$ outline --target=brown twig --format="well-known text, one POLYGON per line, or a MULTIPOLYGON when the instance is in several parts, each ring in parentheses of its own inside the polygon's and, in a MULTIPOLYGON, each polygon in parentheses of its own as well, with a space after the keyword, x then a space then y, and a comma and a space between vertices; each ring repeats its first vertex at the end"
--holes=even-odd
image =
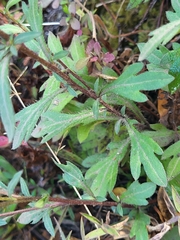
MULTIPOLYGON (((91 89, 88 89, 88 90, 80 86, 74 82, 73 81, 68 75, 59 69, 55 63, 51 63, 40 57, 34 52, 32 51, 23 44, 21 44, 18 50, 28 56, 42 64, 42 65, 46 67, 51 71, 57 74, 67 82, 73 89, 81 91, 83 94, 87 96, 96 100, 97 99, 99 99, 99 95, 98 97, 95 92, 91 89)), ((107 111, 108 111, 114 114, 119 117, 124 118, 117 110, 105 102, 101 99, 100 98, 100 102, 105 108, 106 106, 107 111)), ((1 37, 7 41, 9 40, 9 35, 0 30, 0 37, 1 37)))

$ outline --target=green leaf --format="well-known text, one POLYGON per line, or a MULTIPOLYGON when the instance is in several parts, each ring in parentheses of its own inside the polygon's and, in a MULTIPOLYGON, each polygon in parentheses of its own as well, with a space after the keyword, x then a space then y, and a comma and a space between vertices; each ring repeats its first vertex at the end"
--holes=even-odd
POLYGON ((35 38, 39 37, 41 34, 42 33, 36 32, 30 31, 32 32, 27 32, 21 33, 17 36, 14 38, 14 44, 19 44, 24 43, 30 41, 35 38))
POLYGON ((7 172, 11 174, 11 176, 15 174, 16 172, 15 168, 2 156, 0 156, 0 160, 1 172, 2 170, 2 169, 6 171, 9 171, 7 172))
MULTIPOLYGON (((71 128, 75 126, 77 126, 82 123, 85 125, 96 121, 95 120, 92 110, 85 110, 75 114, 71 114, 59 113, 52 111, 48 111, 43 114, 42 115, 43 121, 40 122, 34 131, 32 135, 35 137, 44 137, 41 143, 45 142, 58 134, 61 136, 71 128)), ((104 116, 104 112, 102 110, 99 114, 99 116, 98 120, 104 121, 113 120, 117 119, 117 118, 111 115, 104 116)))
POLYGON ((136 7, 143 2, 146 2, 150 0, 130 0, 128 4, 127 9, 128 10, 132 9, 136 7))
POLYGON ((131 147, 130 164, 131 172, 134 179, 136 180, 139 178, 141 169, 141 164, 143 164, 144 168, 145 171, 150 180, 160 186, 167 186, 167 179, 165 171, 163 166, 159 159, 155 156, 154 152, 158 154, 162 154, 162 150, 157 143, 153 141, 154 140, 150 138, 143 134, 139 132, 131 125, 126 125, 128 130, 129 135, 131 139, 131 147))
POLYGON ((15 5, 19 2, 21 1, 19 0, 9 0, 6 5, 6 9, 8 12, 10 8, 15 5))
POLYGON ((117 211, 120 216, 123 216, 123 209, 121 204, 119 203, 117 206, 117 211))
POLYGON ((139 63, 135 63, 128 67, 123 74, 120 75, 117 80, 113 81, 112 83, 107 85, 104 89, 102 94, 113 92, 114 93, 138 102, 142 102, 147 101, 147 96, 142 93, 139 91, 146 90, 155 90, 163 87, 170 83, 174 78, 166 73, 160 72, 145 72, 136 76, 132 75, 137 73, 142 65, 139 63))
POLYGON ((173 156, 172 160, 171 158, 170 160, 167 167, 167 171, 166 169, 168 180, 170 181, 178 176, 180 172, 180 159, 179 155, 180 141, 177 142, 169 146, 164 152, 162 156, 162 159, 167 159, 173 156))
POLYGON ((7 134, 9 141, 10 142, 11 142, 14 136, 15 126, 15 122, 14 111, 12 103, 10 97, 10 91, 11 91, 8 77, 9 73, 10 55, 8 54, 1 60, 0 65, 0 102, 1 104, 0 109, 0 113, 1 119, 7 134))
POLYGON ((101 161, 99 161, 87 171, 85 177, 86 179, 91 181, 92 182, 91 187, 91 189, 93 193, 96 197, 105 197, 108 191, 111 191, 115 184, 117 176, 118 170, 118 162, 111 158, 112 156, 110 157, 108 159, 108 157, 101 161))
POLYGON ((150 36, 153 36, 144 46, 141 51, 141 53, 139 57, 139 61, 141 61, 147 58, 161 43, 164 45, 175 36, 178 32, 180 28, 179 26, 180 24, 180 19, 179 19, 162 26, 159 28, 155 30, 150 33, 150 36))
POLYGON ((164 152, 162 156, 162 159, 164 159, 168 158, 172 156, 178 156, 180 151, 179 152, 180 146, 180 140, 171 145, 166 149, 165 148, 164 152))
POLYGON ((72 186, 74 186, 78 188, 80 188, 84 190, 91 196, 93 196, 92 192, 91 191, 88 186, 87 187, 86 181, 82 174, 82 173, 79 168, 78 168, 73 164, 69 162, 67 162, 67 165, 60 164, 56 165, 61 169, 62 169, 64 173, 63 174, 63 178, 66 182, 72 186))
POLYGON ((24 196, 31 196, 29 192, 28 186, 27 185, 24 179, 22 177, 20 178, 20 182, 21 192, 22 192, 24 196))
POLYGON ((77 131, 77 136, 79 143, 81 143, 86 140, 89 134, 89 132, 99 123, 89 123, 91 124, 82 125, 78 126, 77 131))
POLYGON ((54 55, 64 50, 63 49, 63 48, 61 43, 58 37, 57 37, 51 32, 49 32, 48 37, 48 47, 49 47, 51 51, 54 55))
POLYGON ((33 32, 38 32, 42 34, 37 38, 37 39, 44 54, 49 61, 51 60, 51 57, 50 52, 46 44, 44 37, 43 31, 43 27, 42 22, 43 24, 42 8, 38 4, 38 0, 32 0, 28 2, 30 3, 29 4, 27 8, 27 6, 24 1, 22 5, 23 6, 23 10, 25 17, 26 15, 27 20, 30 25, 33 32))
POLYGON ((173 8, 176 12, 179 18, 180 18, 180 0, 171 0, 171 4, 173 8))
POLYGON ((11 196, 14 191, 15 188, 20 180, 21 176, 23 172, 22 170, 16 173, 8 184, 8 188, 7 189, 9 197, 10 196, 11 196))
POLYGON ((114 129, 116 134, 118 134, 119 133, 122 122, 122 120, 120 118, 115 124, 114 129))
POLYGON ((3 226, 7 224, 7 223, 4 219, 0 219, 0 226, 3 226))
POLYGON ((32 132, 41 114, 48 108, 52 101, 54 97, 58 94, 60 90, 58 91, 56 91, 45 98, 43 98, 37 102, 25 108, 18 113, 16 115, 16 121, 19 122, 19 123, 16 129, 12 148, 14 149, 21 145, 21 144, 23 140, 27 141, 31 135, 32 132))
POLYGON ((28 224, 30 223, 35 224, 40 221, 46 211, 50 211, 46 209, 38 209, 36 210, 35 210, 27 212, 22 213, 17 220, 17 222, 21 223, 22 224, 28 224))
POLYGON ((131 237, 135 236, 137 240, 148 240, 149 238, 147 229, 146 225, 150 224, 150 217, 145 214, 141 212, 137 213, 130 232, 130 237, 133 238, 131 237))
POLYGON ((45 227, 48 232, 49 232, 52 237, 56 236, 55 235, 55 232, 51 219, 49 215, 50 213, 46 211, 44 215, 43 216, 43 220, 42 218, 45 227))
POLYGON ((99 115, 99 99, 96 99, 93 104, 92 108, 93 114, 95 119, 97 120, 99 115))
POLYGON ((173 201, 178 212, 180 212, 180 196, 177 191, 174 187, 173 185, 172 188, 172 193, 173 201))
POLYGON ((61 59, 67 56, 68 54, 69 56, 69 52, 65 50, 61 51, 60 51, 53 56, 53 60, 56 60, 61 59))
POLYGON ((121 146, 114 152, 116 153, 112 153, 107 157, 101 160, 98 157, 96 165, 95 163, 91 168, 90 167, 86 173, 85 178, 91 182, 91 189, 93 193, 96 197, 105 197, 108 191, 112 191, 113 188, 116 182, 116 180, 118 172, 118 166, 120 161, 122 160, 126 153, 129 143, 129 139, 126 140, 121 142, 121 146))
POLYGON ((101 223, 98 219, 85 213, 82 213, 80 214, 91 222, 95 224, 100 225, 101 223))
POLYGON ((134 181, 128 188, 120 197, 121 201, 127 204, 130 204, 140 206, 147 205, 148 203, 149 202, 145 199, 151 197, 154 193, 156 189, 156 185, 154 183, 150 182, 142 183, 141 185, 138 181, 134 181))
MULTIPOLYGON (((77 62, 81 59, 83 59, 87 58, 85 51, 84 43, 83 45, 80 41, 80 37, 76 35, 75 34, 72 40, 71 44, 69 48, 69 53, 70 51, 73 61, 73 65, 67 64, 68 67, 70 67, 70 69, 75 70, 77 71, 76 66, 77 62)), ((84 66, 82 69, 78 70, 78 73, 83 74, 88 74, 88 71, 87 66, 84 66)))
POLYGON ((18 26, 17 26, 10 24, 5 24, 0 26, 0 30, 1 30, 7 34, 12 34, 21 33, 24 31, 18 26))
MULTIPOLYGON (((160 65, 161 60, 164 54, 159 50, 157 49, 155 49, 151 54, 146 57, 146 58, 149 62, 154 64, 156 65, 160 65)), ((142 50, 145 45, 145 43, 139 43, 137 44, 139 49, 140 49, 140 52, 142 52, 142 50)))
POLYGON ((105 153, 99 154, 101 153, 97 153, 92 155, 91 155, 84 159, 82 163, 82 166, 86 168, 89 168, 98 162, 97 161, 98 158, 98 161, 102 161, 106 156, 107 158, 107 154, 105 153))
POLYGON ((43 194, 42 198, 37 201, 34 206, 40 208, 44 207, 44 205, 48 202, 49 198, 49 194, 45 194, 47 193, 43 194))
POLYGON ((154 131, 144 131, 143 134, 144 134, 151 138, 161 147, 169 146, 169 144, 173 142, 176 136, 175 137, 176 133, 172 130, 168 129, 164 126, 160 124, 152 124, 150 125, 153 130, 156 130, 154 131))

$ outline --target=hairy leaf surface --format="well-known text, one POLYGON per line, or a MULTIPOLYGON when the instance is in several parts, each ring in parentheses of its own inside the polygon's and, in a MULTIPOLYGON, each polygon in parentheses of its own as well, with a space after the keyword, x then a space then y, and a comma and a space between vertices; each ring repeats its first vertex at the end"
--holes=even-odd
POLYGON ((43 98, 37 102, 25 108, 18 113, 16 115, 16 120, 18 123, 18 125, 16 129, 13 144, 13 149, 14 149, 21 145, 21 144, 23 140, 27 141, 31 135, 32 132, 39 118, 44 111, 48 108, 52 101, 54 97, 58 94, 60 90, 55 92, 53 93, 55 94, 51 94, 45 98, 43 98))

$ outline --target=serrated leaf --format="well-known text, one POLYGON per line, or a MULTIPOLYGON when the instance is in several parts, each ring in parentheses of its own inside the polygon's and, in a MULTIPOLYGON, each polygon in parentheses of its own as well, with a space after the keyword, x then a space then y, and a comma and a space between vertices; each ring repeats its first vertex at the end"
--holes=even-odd
POLYGON ((150 36, 153 36, 144 46, 141 51, 141 53, 139 57, 139 61, 141 61, 147 58, 161 43, 164 45, 176 35, 180 28, 179 26, 180 24, 180 20, 176 20, 176 21, 171 22, 155 30, 150 33, 150 36))
POLYGON ((45 227, 48 232, 49 232, 52 237, 56 236, 55 235, 55 231, 53 226, 52 221, 49 215, 50 213, 46 211, 44 215, 43 216, 43 220, 42 218, 45 227))
POLYGON ((32 32, 27 32, 21 33, 17 36, 14 38, 14 44, 19 44, 27 42, 33 40, 33 39, 38 37, 42 34, 38 32, 36 32, 30 31, 32 32))
MULTIPOLYGON (((52 111, 48 111, 43 114, 42 115, 43 121, 41 121, 33 132, 32 136, 37 137, 44 137, 42 141, 43 142, 44 142, 57 135, 57 133, 61 136, 71 128, 78 125, 82 123, 85 125, 96 121, 93 114, 91 110, 86 110, 75 114, 71 114, 59 113, 52 111)), ((99 116, 98 120, 100 121, 113 120, 117 119, 117 118, 111 115, 109 115, 105 116, 103 111, 99 112, 99 116)))
POLYGON ((97 196, 101 197, 105 197, 108 191, 112 191, 116 181, 118 171, 118 167, 119 163, 123 158, 124 157, 127 150, 127 148, 129 144, 129 140, 125 140, 127 141, 122 142, 120 148, 114 153, 107 157, 101 160, 99 159, 97 160, 99 161, 86 171, 85 179, 89 180, 92 182, 91 187, 93 193, 97 198, 97 196))
POLYGON ((14 136, 15 126, 15 122, 14 111, 12 103, 10 97, 10 91, 11 91, 8 77, 9 73, 9 67, 10 57, 12 57, 8 54, 1 60, 0 67, 0 102, 1 104, 0 109, 0 113, 1 119, 8 136, 9 142, 11 142, 14 136))
POLYGON ((137 205, 138 206, 142 205, 147 205, 148 203, 149 202, 145 199, 148 198, 154 194, 156 187, 156 186, 154 183, 150 182, 140 184, 138 181, 134 181, 128 188, 120 197, 121 201, 127 204, 137 205))
POLYGON ((117 176, 118 171, 118 162, 109 158, 107 158, 97 163, 88 170, 85 177, 86 179, 92 181, 91 188, 92 191, 95 196, 105 197, 108 191, 111 191, 115 184, 117 176))
POLYGON ((14 191, 15 188, 20 180, 21 176, 23 172, 22 170, 16 173, 8 184, 7 191, 8 191, 8 195, 11 196, 14 191))
POLYGON ((146 90, 155 90, 163 87, 170 83, 174 78, 166 73, 162 72, 145 72, 135 76, 132 74, 136 74, 141 68, 142 64, 136 63, 126 69, 124 73, 119 76, 118 79, 107 85, 104 89, 102 94, 113 92, 114 93, 122 96, 132 100, 134 101, 141 102, 147 101, 147 96, 142 93, 139 91, 146 90))
POLYGON ((156 142, 155 142, 150 138, 144 135, 139 132, 132 126, 126 125, 128 130, 129 135, 131 139, 131 147, 130 164, 131 172, 134 179, 136 180, 139 178, 141 169, 141 164, 143 164, 144 168, 145 171, 150 180, 160 186, 167 186, 167 179, 165 171, 163 166, 159 159, 155 156, 154 152, 158 154, 162 154, 162 150, 156 142))
POLYGON ((31 135, 32 132, 41 114, 48 108, 51 103, 53 98, 60 92, 58 91, 56 91, 52 94, 51 94, 45 98, 43 98, 37 102, 25 108, 18 113, 16 115, 16 121, 19 122, 15 132, 13 144, 12 148, 14 149, 21 145, 21 144, 23 140, 27 141, 31 135))
POLYGON ((31 196, 29 192, 28 186, 27 185, 24 179, 22 177, 20 178, 20 182, 21 192, 22 192, 24 196, 31 196))

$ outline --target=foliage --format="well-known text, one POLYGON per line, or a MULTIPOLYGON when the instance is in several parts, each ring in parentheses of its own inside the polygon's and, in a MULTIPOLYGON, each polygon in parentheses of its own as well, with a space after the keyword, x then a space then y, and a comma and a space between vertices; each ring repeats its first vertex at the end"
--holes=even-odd
MULTIPOLYGON (((150 218, 145 212, 143 206, 148 206, 148 200, 155 192, 158 187, 165 187, 172 196, 177 212, 180 208, 179 170, 179 141, 171 144, 179 133, 178 129, 169 130, 159 124, 155 125, 149 125, 137 103, 145 103, 148 99, 147 91, 165 89, 171 93, 175 93, 180 88, 180 49, 179 44, 173 44, 173 50, 163 47, 180 31, 180 0, 171 1, 174 11, 167 11, 168 23, 150 33, 151 38, 146 43, 138 43, 140 51, 139 62, 125 67, 120 77, 113 68, 115 55, 102 48, 101 43, 92 39, 84 41, 82 36, 74 35, 70 46, 66 50, 62 45, 59 39, 52 33, 48 34, 47 44, 44 38, 42 24, 42 9, 38 4, 38 0, 29 0, 28 5, 22 2, 23 17, 31 25, 28 29, 19 21, 17 26, 7 24, 6 28, 0 25, 0 82, 0 116, 9 140, 12 144, 12 148, 16 149, 32 137, 42 139, 40 143, 45 143, 50 140, 60 141, 66 137, 73 152, 72 159, 78 159, 78 165, 68 159, 66 164, 61 164, 57 158, 53 157, 53 161, 62 171, 62 179, 76 190, 79 189, 83 192, 82 199, 84 205, 86 201, 105 202, 109 193, 115 204, 114 211, 122 216, 126 210, 126 206, 134 206, 134 210, 128 212, 132 226, 128 236, 138 239, 148 239, 147 225, 150 225, 150 218), (41 87, 42 97, 34 103, 15 113, 10 96, 11 90, 9 80, 9 65, 12 56, 17 56, 18 51, 23 52, 36 61, 34 67, 41 65, 50 73, 48 78, 41 87), (112 192, 120 173, 127 177, 126 191, 118 197, 112 192), (87 97, 83 103, 77 100, 83 95, 87 97), (146 72, 144 68, 144 58, 148 61, 146 72), (122 166, 128 167, 129 171, 126 175, 122 166), (89 69, 95 71, 90 76, 89 69), (166 140, 161 141, 165 136, 166 140)), ((34 224, 41 220, 52 237, 56 234, 50 216, 57 206, 62 210, 63 200, 58 205, 56 201, 52 203, 48 195, 36 198, 30 191, 26 182, 22 176, 23 170, 18 172, 1 157, 1 166, 4 170, 1 174, 0 186, 7 198, 2 200, 8 203, 29 202, 29 208, 23 210, 16 221, 23 224, 34 224), (22 197, 14 194, 15 189, 19 183, 22 197)), ((107 234, 117 237, 121 236, 117 228, 101 222, 92 216, 82 215, 98 226, 97 229, 87 234, 84 239, 89 239, 107 234)), ((78 31, 81 23, 76 19, 76 6, 71 4, 63 8, 67 10, 68 16, 66 20, 78 31)), ((8 16, 10 8, 20 1, 14 0, 9 0, 3 13, 8 16)), ((136 7, 145 1, 129 1, 128 10, 136 7)), ((8 221, 5 215, 1 215, 0 226, 5 225, 8 221)), ((86 17, 90 23, 92 13, 87 10, 86 17)), ((121 222, 122 229, 126 222, 125 220, 121 222)), ((61 236, 65 237, 59 227, 61 236)), ((83 228, 81 224, 81 232, 83 235, 83 228)))

